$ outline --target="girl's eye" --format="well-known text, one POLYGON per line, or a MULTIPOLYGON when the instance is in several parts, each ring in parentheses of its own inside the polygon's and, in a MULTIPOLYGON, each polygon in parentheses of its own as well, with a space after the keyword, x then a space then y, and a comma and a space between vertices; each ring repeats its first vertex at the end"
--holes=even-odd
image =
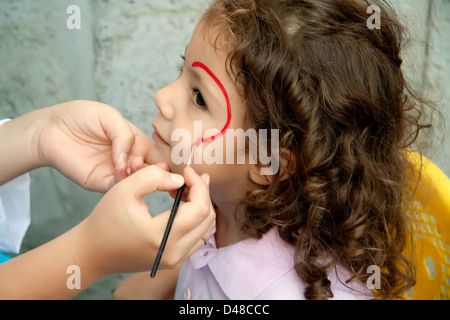
POLYGON ((200 91, 198 89, 194 89, 193 92, 194 92, 194 96, 195 102, 199 107, 201 109, 205 111, 206 109, 207 111, 207 106, 200 91))

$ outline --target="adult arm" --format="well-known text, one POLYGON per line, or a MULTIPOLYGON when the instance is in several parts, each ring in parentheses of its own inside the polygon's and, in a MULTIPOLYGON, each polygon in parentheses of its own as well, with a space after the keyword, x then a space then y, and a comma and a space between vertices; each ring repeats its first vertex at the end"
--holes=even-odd
MULTIPOLYGON (((181 176, 174 175, 156 166, 149 166, 118 183, 108 191, 90 215, 78 225, 55 239, 41 246, 0 265, 0 299, 65 299, 73 297, 104 276, 115 273, 150 271, 160 243, 170 212, 165 212, 154 217, 151 216, 143 199, 144 195, 157 191, 177 190, 184 182, 181 176), (78 270, 80 288, 73 287, 76 283, 75 273, 71 270, 78 270), (69 269, 74 266, 78 269, 69 269)), ((178 267, 191 255, 203 245, 202 237, 208 238, 214 228, 215 214, 210 200, 206 176, 201 177, 188 167, 184 172, 186 185, 189 190, 188 201, 179 207, 160 265, 161 269, 178 267)))
POLYGON ((0 167, 0 185, 22 174, 42 166, 49 166, 54 168, 83 187, 90 190, 105 192, 117 181, 127 177, 130 170, 135 171, 143 166, 143 160, 149 153, 152 143, 139 129, 122 117, 118 111, 108 105, 91 101, 76 100, 30 112, 3 124, 0 128, 0 167))

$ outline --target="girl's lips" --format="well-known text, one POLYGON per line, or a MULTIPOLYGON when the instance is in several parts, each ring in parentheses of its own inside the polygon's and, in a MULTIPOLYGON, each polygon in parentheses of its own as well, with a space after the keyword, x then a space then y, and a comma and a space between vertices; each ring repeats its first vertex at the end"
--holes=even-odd
POLYGON ((155 143, 163 144, 166 145, 170 146, 161 136, 158 132, 155 126, 154 125, 154 130, 152 134, 152 137, 155 143))

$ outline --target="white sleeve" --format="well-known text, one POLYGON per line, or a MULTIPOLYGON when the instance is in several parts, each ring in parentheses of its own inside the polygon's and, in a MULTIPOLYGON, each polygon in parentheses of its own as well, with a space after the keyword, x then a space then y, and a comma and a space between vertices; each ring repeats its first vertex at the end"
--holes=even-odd
MULTIPOLYGON (((0 186, 0 252, 19 253, 21 244, 30 223, 30 178, 28 173, 14 179, 7 183, 0 186)), ((8 120, 1 120, 0 125, 1 125, 8 120)))

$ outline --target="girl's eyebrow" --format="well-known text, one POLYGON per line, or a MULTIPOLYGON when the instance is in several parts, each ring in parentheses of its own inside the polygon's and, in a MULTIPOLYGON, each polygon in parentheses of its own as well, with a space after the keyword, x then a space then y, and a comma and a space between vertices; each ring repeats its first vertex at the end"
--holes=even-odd
POLYGON ((212 84, 209 80, 204 74, 204 73, 199 71, 195 64, 199 62, 195 62, 191 65, 187 65, 187 69, 191 74, 195 81, 196 81, 200 84, 202 88, 206 90, 208 94, 214 97, 219 101, 220 101, 220 97, 216 92, 212 84))
MULTIPOLYGON (((196 69, 195 70, 194 64, 190 66, 189 65, 188 71, 189 69, 192 73, 195 79, 196 80, 207 90, 209 94, 215 96, 209 88, 206 81, 204 79, 196 69)), ((181 56, 184 62, 186 61, 187 50, 188 50, 189 45, 190 44, 186 45, 185 51, 183 56, 181 56)))
POLYGON ((191 72, 195 80, 199 82, 210 94, 214 95, 210 89, 208 85, 208 81, 206 80, 204 76, 203 77, 194 66, 195 65, 193 65, 188 68, 191 72))

